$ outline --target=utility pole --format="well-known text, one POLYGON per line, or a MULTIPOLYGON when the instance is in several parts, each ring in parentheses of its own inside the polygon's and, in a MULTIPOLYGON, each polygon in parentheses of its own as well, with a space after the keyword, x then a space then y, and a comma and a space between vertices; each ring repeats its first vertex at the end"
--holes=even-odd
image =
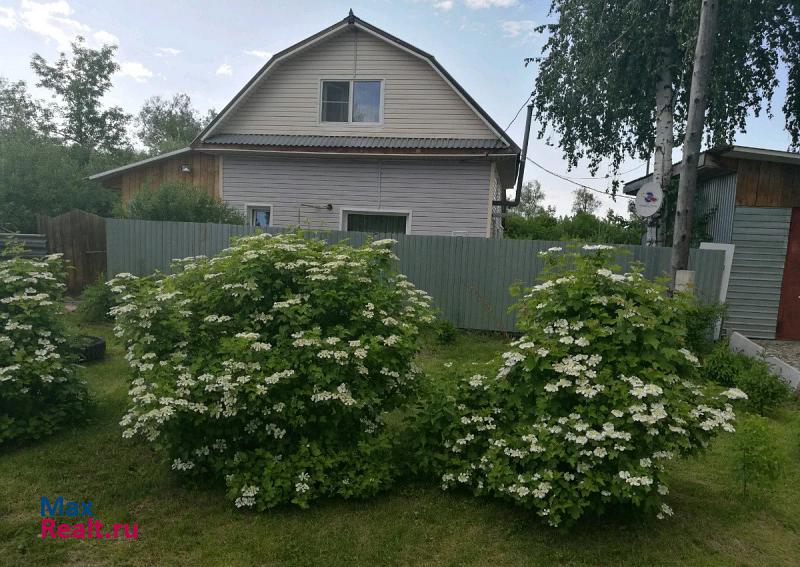
POLYGON ((718 27, 719 0, 702 0, 701 9, 692 78, 688 113, 675 215, 673 245, 671 264, 671 276, 674 289, 677 272, 688 268, 689 250, 691 239, 693 207, 697 180, 697 170, 704 126, 705 113, 713 64, 713 57, 718 27))

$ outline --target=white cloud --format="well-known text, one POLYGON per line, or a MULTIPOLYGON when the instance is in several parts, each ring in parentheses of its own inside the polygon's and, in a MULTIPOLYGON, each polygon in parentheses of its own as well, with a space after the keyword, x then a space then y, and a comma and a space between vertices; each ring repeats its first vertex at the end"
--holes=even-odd
POLYGON ((466 4, 469 8, 474 9, 483 9, 493 7, 510 7, 518 5, 518 0, 466 0, 466 4))
POLYGON ((216 75, 230 76, 233 74, 233 70, 232 66, 226 63, 219 66, 216 71, 216 75))
POLYGON ((157 50, 155 55, 159 57, 168 56, 175 56, 181 53, 182 51, 178 49, 169 47, 161 47, 157 49, 157 50))
POLYGON ((245 50, 244 53, 264 60, 267 60, 271 58, 273 54, 272 52, 261 50, 245 50))
POLYGON ((16 29, 17 25, 17 18, 16 11, 12 8, 0 7, 0 27, 10 30, 16 29))
POLYGON ((73 15, 73 10, 65 0, 47 3, 40 3, 29 0, 22 0, 19 13, 19 19, 24 27, 30 31, 44 37, 48 41, 55 41, 60 49, 66 50, 77 35, 86 35, 91 31, 90 27, 68 16, 73 15))
POLYGON ((419 3, 421 2, 432 6, 435 10, 444 12, 452 9, 455 3, 454 0, 411 0, 415 3, 419 3))
POLYGON ((119 45, 119 38, 110 32, 105 30, 92 31, 91 27, 71 17, 75 12, 66 0, 59 0, 52 2, 38 2, 31 0, 22 0, 18 12, 11 8, 0 7, 0 26, 12 30, 19 26, 44 38, 46 43, 55 42, 59 50, 69 50, 71 42, 75 40, 76 36, 83 36, 91 46, 112 45, 119 45))
POLYGON ((501 26, 505 36, 511 38, 528 38, 535 35, 535 29, 536 25, 534 21, 530 20, 520 20, 516 21, 505 21, 501 23, 501 26))
POLYGON ((130 61, 123 61, 120 65, 120 69, 117 73, 121 76, 126 76, 132 78, 137 82, 142 83, 153 77, 153 72, 142 64, 138 62, 130 61))
POLYGON ((102 30, 97 32, 93 33, 92 38, 100 45, 119 45, 119 41, 118 37, 111 33, 104 30, 102 30))

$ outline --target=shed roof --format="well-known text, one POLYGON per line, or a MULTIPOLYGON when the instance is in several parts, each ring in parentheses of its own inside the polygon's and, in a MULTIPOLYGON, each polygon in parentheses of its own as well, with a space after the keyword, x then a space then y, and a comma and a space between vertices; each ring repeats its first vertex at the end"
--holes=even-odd
POLYGON ((187 147, 168 152, 115 168, 94 174, 87 178, 91 180, 101 180, 110 177, 128 170, 147 165, 150 165, 158 162, 192 152, 191 147, 187 147))
MULTIPOLYGON (((723 164, 716 160, 719 158, 724 158, 738 160, 755 160, 776 163, 784 163, 800 166, 800 153, 780 150, 733 145, 725 145, 711 148, 701 153, 698 162, 698 172, 701 177, 712 177, 731 172, 723 164)), ((653 174, 649 174, 625 183, 623 190, 627 194, 634 194, 638 189, 652 178, 653 174)), ((672 165, 671 174, 672 178, 679 175, 682 161, 672 165)))

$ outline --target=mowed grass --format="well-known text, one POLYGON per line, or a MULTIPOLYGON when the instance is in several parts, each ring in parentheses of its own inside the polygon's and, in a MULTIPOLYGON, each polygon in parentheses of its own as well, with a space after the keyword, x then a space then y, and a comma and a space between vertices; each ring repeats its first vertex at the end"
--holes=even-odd
MULTIPOLYGON (((402 487, 367 501, 326 501, 308 510, 285 508, 261 514, 237 511, 225 498, 222 490, 183 488, 158 456, 141 443, 122 440, 118 423, 125 409, 128 372, 119 346, 111 341, 107 361, 89 366, 84 371, 96 403, 92 417, 51 438, 28 447, 0 453, 0 565, 344 565, 742 565, 797 565, 800 561, 800 426, 796 405, 781 410, 769 423, 787 458, 783 479, 773 488, 743 498, 732 473, 730 436, 720 438, 706 456, 676 463, 670 473, 672 519, 659 521, 628 513, 587 521, 568 532, 547 528, 535 516, 504 503, 475 499, 465 494, 445 494, 432 485, 402 487), (95 517, 105 523, 138 522, 138 541, 88 540, 40 540, 39 497, 44 496, 93 501, 95 517)), ((451 345, 430 345, 418 360, 430 375, 444 379, 453 374, 477 372, 504 347, 503 336, 461 332, 451 345)), ((88 330, 112 339, 107 327, 93 327, 88 330)))

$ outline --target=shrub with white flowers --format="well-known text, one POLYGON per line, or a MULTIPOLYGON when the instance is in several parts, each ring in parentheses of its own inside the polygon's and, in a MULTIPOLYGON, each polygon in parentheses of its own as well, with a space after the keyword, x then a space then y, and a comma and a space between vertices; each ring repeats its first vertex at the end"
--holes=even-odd
POLYGON ((175 263, 174 274, 139 278, 122 273, 109 283, 118 298, 115 329, 127 349, 127 359, 134 372, 128 411, 121 423, 124 437, 140 436, 164 450, 175 470, 195 478, 224 481, 235 506, 261 509, 288 502, 303 506, 317 498, 327 496, 353 497, 370 495, 388 486, 395 474, 391 459, 391 439, 384 427, 383 416, 406 403, 414 388, 416 370, 411 363, 418 349, 418 325, 432 321, 429 296, 395 271, 391 240, 376 241, 357 249, 345 244, 331 245, 294 234, 245 236, 214 258, 192 257, 175 263))
POLYGON ((667 461, 702 449, 719 430, 731 431, 734 415, 729 400, 742 397, 742 392, 733 389, 717 395, 696 383, 698 360, 684 345, 686 297, 668 298, 662 285, 646 280, 637 269, 624 275, 613 270, 611 246, 588 246, 579 252, 546 251, 547 280, 525 291, 518 305, 520 338, 511 343, 497 374, 464 378, 449 410, 450 420, 436 436, 443 441, 436 467, 444 490, 463 486, 477 494, 506 499, 533 510, 552 525, 569 525, 585 514, 598 514, 611 505, 627 503, 662 517, 673 514, 663 497, 669 493, 663 473, 667 461))
POLYGON ((62 308, 65 273, 60 254, 39 259, 19 257, 20 249, 6 249, 3 253, 12 255, 0 261, 0 445, 39 438, 50 434, 63 424, 80 418, 86 409, 87 399, 86 384, 76 375, 76 367, 71 361, 64 330, 59 317, 62 308))

